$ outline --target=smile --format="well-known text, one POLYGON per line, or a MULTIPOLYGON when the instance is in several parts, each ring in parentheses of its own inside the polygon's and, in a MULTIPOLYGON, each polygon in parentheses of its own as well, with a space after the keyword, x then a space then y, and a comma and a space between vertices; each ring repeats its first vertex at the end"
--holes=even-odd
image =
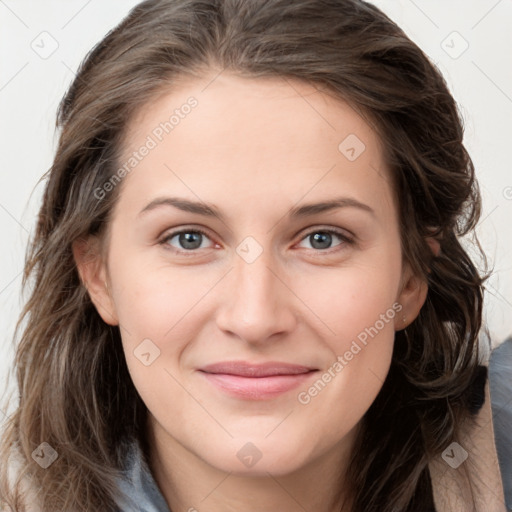
POLYGON ((268 363, 257 365, 234 361, 210 365, 200 369, 199 373, 211 384, 225 393, 234 397, 251 400, 262 400, 274 398, 301 385, 318 371, 309 367, 284 363, 268 363))

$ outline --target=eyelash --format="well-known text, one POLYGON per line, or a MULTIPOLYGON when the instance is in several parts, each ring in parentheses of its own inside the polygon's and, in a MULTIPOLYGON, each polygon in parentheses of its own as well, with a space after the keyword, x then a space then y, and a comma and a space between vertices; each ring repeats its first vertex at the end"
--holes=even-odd
MULTIPOLYGON (((317 228, 306 233, 299 241, 302 241, 315 233, 324 233, 333 234, 339 237, 342 242, 335 247, 324 249, 311 249, 311 250, 320 254, 329 254, 342 250, 344 245, 354 245, 354 240, 352 239, 343 232, 332 228, 319 229, 317 228)), ((208 238, 211 238, 207 232, 199 228, 188 229, 183 229, 166 234, 163 239, 159 242, 166 250, 170 250, 177 254, 189 256, 193 256, 199 249, 185 250, 180 250, 170 246, 167 242, 176 236, 185 233, 199 233, 208 238)))

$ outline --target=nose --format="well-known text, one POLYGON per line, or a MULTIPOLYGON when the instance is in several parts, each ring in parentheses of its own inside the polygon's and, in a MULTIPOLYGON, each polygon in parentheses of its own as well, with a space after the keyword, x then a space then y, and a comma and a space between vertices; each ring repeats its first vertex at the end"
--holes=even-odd
POLYGON ((293 331, 296 321, 294 306, 297 300, 287 281, 283 271, 277 271, 278 267, 271 260, 270 251, 265 251, 254 261, 249 263, 236 253, 234 259, 234 268, 228 275, 224 283, 223 301, 219 306, 217 317, 217 324, 220 329, 251 344, 265 344, 272 336, 283 335, 293 331))

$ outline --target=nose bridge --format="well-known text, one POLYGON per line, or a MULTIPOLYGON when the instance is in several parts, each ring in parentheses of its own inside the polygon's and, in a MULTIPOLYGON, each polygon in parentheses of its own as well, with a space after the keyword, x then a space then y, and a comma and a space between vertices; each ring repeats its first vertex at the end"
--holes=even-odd
POLYGON ((218 324, 221 329, 232 332, 248 342, 259 342, 264 341, 275 333, 281 333, 293 327, 294 317, 291 300, 292 294, 281 280, 279 269, 270 249, 266 250, 249 240, 245 246, 243 241, 237 249, 237 253, 234 257, 234 268, 226 285, 228 288, 227 299, 221 307, 218 317, 218 324))

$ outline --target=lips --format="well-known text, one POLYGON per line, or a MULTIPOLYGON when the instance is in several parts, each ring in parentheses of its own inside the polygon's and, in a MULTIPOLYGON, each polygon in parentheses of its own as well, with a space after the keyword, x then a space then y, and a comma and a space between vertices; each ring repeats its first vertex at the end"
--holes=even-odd
POLYGON ((237 376, 258 378, 263 377, 268 377, 280 375, 297 375, 307 373, 317 369, 304 366, 287 363, 275 362, 269 362, 261 364, 252 364, 241 361, 229 361, 207 365, 199 370, 208 373, 233 375, 237 376))
POLYGON ((302 384, 314 375, 317 369, 301 365, 277 362, 269 362, 262 364, 252 364, 242 361, 230 361, 205 366, 199 370, 208 382, 221 391, 231 396, 247 400, 264 400, 273 398, 283 394, 302 384))

